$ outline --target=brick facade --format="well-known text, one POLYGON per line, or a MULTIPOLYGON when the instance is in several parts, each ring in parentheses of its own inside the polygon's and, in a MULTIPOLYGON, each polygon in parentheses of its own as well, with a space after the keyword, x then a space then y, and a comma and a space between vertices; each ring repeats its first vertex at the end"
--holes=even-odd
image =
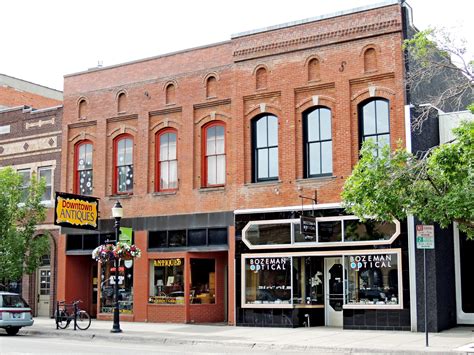
MULTIPOLYGON (((10 166, 18 170, 28 169, 32 173, 38 174, 41 169, 51 169, 51 194, 50 199, 43 201, 48 208, 45 221, 37 227, 37 234, 48 232, 50 236, 50 248, 49 265, 51 274, 50 279, 49 299, 40 301, 48 305, 43 310, 44 315, 52 316, 56 297, 58 244, 59 228, 53 225, 54 213, 54 191, 60 190, 61 154, 61 143, 62 105, 39 110, 33 109, 27 106, 21 106, 16 108, 0 110, 0 117, 2 133, 0 137, 0 167, 10 166)), ((22 282, 22 292, 24 297, 33 309, 33 314, 38 315, 39 286, 38 281, 39 277, 36 272, 31 275, 24 275, 22 282)))
MULTIPOLYGON (((359 132, 358 105, 367 98, 376 97, 390 100, 390 146, 404 140, 404 66, 401 45, 403 39, 401 5, 393 4, 358 12, 238 35, 225 42, 124 64, 65 76, 63 135, 62 176, 61 191, 74 192, 74 146, 85 139, 93 143, 94 195, 101 198, 101 218, 110 218, 110 210, 116 199, 120 199, 127 217, 148 219, 157 216, 188 215, 247 209, 301 205, 300 195, 313 196, 317 189, 319 204, 339 202, 342 185, 357 161, 360 141, 359 132), (333 172, 329 177, 305 179, 303 173, 303 143, 302 114, 306 109, 320 105, 330 108, 332 113, 333 172), (278 180, 264 183, 252 183, 252 155, 251 120, 262 113, 278 116, 278 180), (205 188, 202 179, 202 127, 216 120, 225 124, 226 180, 224 187, 205 188), (155 192, 156 145, 155 134, 165 128, 173 128, 177 131, 178 190, 168 193, 155 192), (123 133, 133 137, 134 178, 132 195, 118 196, 113 194, 113 141, 123 133)), ((134 304, 135 320, 164 321, 192 321, 201 322, 219 320, 204 307, 186 315, 183 309, 163 315, 160 306, 148 305, 145 299, 148 285, 148 262, 154 255, 147 253, 146 227, 140 225, 137 242, 145 251, 137 266, 144 274, 137 280, 137 287, 144 287, 138 294, 142 301, 134 304)), ((228 322, 234 323, 234 228, 229 224, 228 278, 228 322)), ((67 259, 62 242, 59 262, 66 270, 60 274, 59 297, 68 297, 63 281, 67 278, 67 259)))

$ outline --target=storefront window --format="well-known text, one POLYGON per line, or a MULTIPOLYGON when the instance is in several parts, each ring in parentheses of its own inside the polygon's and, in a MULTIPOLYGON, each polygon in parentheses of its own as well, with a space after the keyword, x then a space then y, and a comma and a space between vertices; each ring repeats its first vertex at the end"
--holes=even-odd
POLYGON ((371 220, 367 220, 366 222, 362 222, 359 220, 344 220, 344 241, 365 241, 384 240, 388 240, 395 234, 396 230, 396 225, 392 222, 379 222, 371 220))
POLYGON ((291 303, 292 291, 292 264, 291 257, 253 257, 245 259, 245 295, 244 304, 285 304, 289 305, 291 303))
POLYGON ((318 221, 317 224, 318 241, 321 243, 326 242, 338 242, 342 241, 341 223, 340 219, 335 221, 318 221))
POLYGON ((320 305, 324 305, 324 266, 323 264, 324 258, 315 256, 306 256, 302 257, 293 257, 293 304, 320 305))
MULTIPOLYGON (((120 313, 133 313, 133 260, 120 260, 118 282, 119 297, 118 297, 120 313)), ((105 313, 112 313, 115 305, 114 298, 115 272, 115 265, 112 261, 107 263, 101 263, 101 285, 100 312, 105 313)))
POLYGON ((347 278, 346 303, 350 305, 400 305, 399 292, 399 269, 398 254, 394 253, 383 253, 379 254, 362 254, 345 256, 347 273, 347 278))
POLYGON ((244 232, 248 241, 254 245, 291 244, 291 225, 290 221, 286 221, 282 223, 262 224, 254 223, 256 224, 249 224, 247 230, 246 228, 244 232))
POLYGON ((215 259, 191 259, 191 299, 193 304, 215 304, 215 259))
POLYGON ((160 304, 184 304, 184 260, 178 258, 176 259, 155 259, 150 262, 150 276, 151 274, 150 283, 150 290, 149 303, 160 304))

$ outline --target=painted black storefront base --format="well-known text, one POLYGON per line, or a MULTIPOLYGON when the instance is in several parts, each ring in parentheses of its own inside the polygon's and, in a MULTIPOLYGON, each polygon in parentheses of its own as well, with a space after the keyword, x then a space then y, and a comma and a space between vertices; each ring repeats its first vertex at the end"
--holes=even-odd
POLYGON ((242 326, 267 327, 281 327, 292 328, 308 326, 308 317, 310 326, 324 326, 324 308, 306 308, 284 309, 248 309, 242 308, 239 309, 237 325, 242 326))
POLYGON ((346 329, 371 330, 403 330, 410 331, 410 313, 409 309, 395 310, 377 309, 379 310, 359 309, 344 309, 343 314, 343 328, 346 329))

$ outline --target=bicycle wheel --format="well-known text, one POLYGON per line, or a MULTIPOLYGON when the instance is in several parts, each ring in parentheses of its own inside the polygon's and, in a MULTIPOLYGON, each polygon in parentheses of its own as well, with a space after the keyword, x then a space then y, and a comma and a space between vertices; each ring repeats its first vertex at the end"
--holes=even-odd
POLYGON ((81 330, 86 330, 90 327, 91 323, 91 319, 89 315, 86 311, 82 310, 80 310, 77 315, 76 323, 77 327, 81 330))
POLYGON ((65 310, 60 310, 59 313, 55 312, 55 318, 57 326, 61 329, 63 329, 67 328, 70 322, 69 315, 65 310))

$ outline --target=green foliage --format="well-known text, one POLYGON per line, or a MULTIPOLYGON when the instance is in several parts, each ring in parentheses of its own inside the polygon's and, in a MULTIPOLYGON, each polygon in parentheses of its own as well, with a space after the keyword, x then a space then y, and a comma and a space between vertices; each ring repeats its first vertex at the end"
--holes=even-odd
POLYGON ((47 235, 35 235, 36 229, 36 225, 42 222, 45 217, 45 208, 41 203, 42 195, 45 189, 45 185, 44 181, 38 181, 35 176, 32 177, 26 200, 22 201, 23 197, 22 188, 22 179, 20 175, 11 168, 0 169, 0 258, 1 262, 0 273, 0 280, 7 281, 14 281, 20 279, 24 273, 29 274, 35 271, 39 264, 41 257, 49 251, 49 241, 47 235))
POLYGON ((433 149, 424 156, 418 159, 399 146, 395 151, 391 152, 388 146, 383 148, 378 157, 374 154, 376 147, 372 142, 365 142, 361 151, 361 157, 352 174, 345 183, 342 195, 343 202, 346 210, 362 218, 369 216, 381 221, 389 221, 395 218, 404 219, 408 213, 416 216, 424 223, 439 223, 442 227, 446 227, 453 222, 457 222, 461 230, 467 233, 469 238, 474 238, 474 122, 463 122, 459 128, 454 131, 456 139, 453 143, 444 144, 433 149))

